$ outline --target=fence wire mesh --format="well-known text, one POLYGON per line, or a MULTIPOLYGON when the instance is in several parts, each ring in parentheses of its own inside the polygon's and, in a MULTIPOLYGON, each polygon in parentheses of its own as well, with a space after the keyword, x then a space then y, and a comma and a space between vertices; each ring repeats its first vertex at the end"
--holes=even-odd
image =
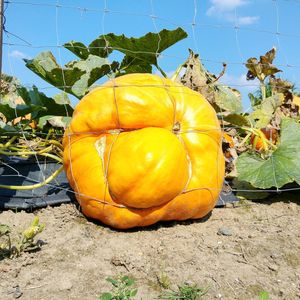
MULTIPOLYGON (((162 73, 170 77, 180 65, 187 61, 188 47, 200 54, 201 62, 213 73, 223 75, 214 83, 216 87, 225 88, 230 87, 241 91, 243 108, 244 113, 253 111, 246 93, 258 90, 262 86, 258 80, 246 81, 246 62, 248 57, 257 57, 276 45, 278 56, 275 63, 283 72, 282 76, 288 78, 295 86, 299 86, 300 62, 297 55, 300 47, 300 34, 294 26, 296 18, 291 12, 299 12, 300 1, 291 0, 255 1, 238 1, 233 5, 227 1, 164 1, 147 0, 138 2, 125 1, 121 3, 112 0, 94 1, 24 1, 6 0, 4 12, 3 72, 21 80, 23 88, 31 88, 35 85, 41 91, 52 97, 60 90, 69 95, 71 106, 76 106, 79 101, 70 91, 73 87, 69 82, 63 66, 74 56, 67 52, 65 44, 71 40, 81 40, 86 44, 100 35, 104 36, 104 44, 89 47, 93 50, 106 51, 106 56, 111 55, 113 60, 123 59, 122 52, 131 55, 149 55, 158 61, 152 72, 157 74, 162 73), (48 84, 37 77, 27 69, 22 59, 32 60, 40 51, 54 51, 61 72, 62 86, 48 84), (131 36, 143 35, 153 31, 158 37, 155 51, 135 51, 122 45, 111 47, 106 35, 113 33, 131 36), (179 27, 188 32, 188 38, 161 54, 163 40, 161 29, 179 27), (227 64, 225 75, 221 73, 223 62, 227 64), (252 13, 245 15, 244 7, 249 7, 252 13), (26 21, 31 25, 25 26, 26 21)), ((74 181, 74 191, 67 186, 67 182, 59 182, 47 168, 49 161, 53 162, 53 158, 31 141, 47 139, 46 146, 50 146, 49 139, 60 140, 64 134, 63 130, 58 131, 50 138, 47 132, 36 130, 29 132, 19 125, 18 137, 24 143, 16 148, 10 144, 11 136, 1 132, 2 155, 1 162, 3 169, 1 176, 6 184, 13 185, 16 177, 21 178, 23 183, 33 187, 21 197, 40 198, 47 195, 51 190, 74 193, 81 199, 84 195, 74 181), (13 155, 21 152, 23 146, 27 147, 20 159, 30 156, 38 172, 37 178, 19 171, 17 165, 4 158, 6 154, 13 155), (44 181, 47 189, 42 194, 34 187, 44 181)), ((117 84, 113 84, 114 101, 114 107, 117 116, 115 127, 86 132, 72 132, 64 135, 68 145, 72 144, 72 136, 81 134, 89 136, 112 135, 111 129, 118 131, 113 133, 115 139, 111 146, 110 152, 121 134, 129 130, 120 119, 120 110, 115 90, 123 87, 117 84)), ((272 166, 275 185, 266 189, 238 188, 233 185, 227 185, 227 192, 276 193, 299 190, 298 184, 289 186, 277 184, 277 172, 272 153, 268 159, 272 166)), ((182 83, 174 84, 172 94, 169 87, 163 80, 161 85, 143 85, 144 89, 155 87, 166 91, 172 104, 173 114, 171 132, 178 121, 176 114, 176 93, 181 97, 189 96, 187 90, 181 90, 182 83)), ((121 208, 127 206, 107 199, 109 192, 107 175, 109 166, 109 159, 104 169, 105 185, 104 195, 98 197, 88 196, 101 203, 113 205, 121 208)), ((224 119, 224 110, 218 112, 222 131, 239 130, 240 126, 229 124, 224 119)), ((202 135, 209 135, 209 130, 192 128, 179 131, 180 135, 195 133, 202 135)), ((58 146, 55 153, 60 157, 54 172, 61 167, 63 149, 58 146)), ((191 191, 204 189, 214 193, 213 187, 199 186, 193 187, 191 191)), ((65 116, 71 117, 68 104, 64 102, 65 116)), ((108 64, 108 75, 115 71, 112 64, 108 64)), ((95 81, 95 85, 100 85, 108 78, 95 81)), ((193 86, 200 91, 207 84, 199 85, 193 86)), ((215 158, 218 165, 220 153, 216 153, 215 158)), ((75 177, 70 163, 70 177, 75 177)), ((15 106, 15 119, 20 117, 15 106)), ((76 48, 83 51, 85 47, 80 45, 76 48)), ((283 87, 273 84, 274 89, 283 87)), ((183 193, 191 192, 184 188, 183 193)), ((77 84, 77 88, 83 88, 77 84)), ((210 176, 209 172, 204 176, 210 176)))

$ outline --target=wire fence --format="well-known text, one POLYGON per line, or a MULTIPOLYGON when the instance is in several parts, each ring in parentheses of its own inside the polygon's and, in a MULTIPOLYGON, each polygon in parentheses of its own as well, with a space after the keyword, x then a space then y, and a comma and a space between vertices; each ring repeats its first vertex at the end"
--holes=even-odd
MULTIPOLYGON (((288 78, 295 86, 299 86, 300 62, 297 54, 300 47, 300 34, 294 27, 294 16, 287 13, 292 11, 297 12, 300 8, 298 0, 285 0, 253 1, 249 4, 239 0, 235 7, 224 1, 223 4, 216 1, 167 1, 163 3, 153 0, 147 0, 136 3, 119 4, 112 0, 104 0, 100 2, 84 1, 41 1, 28 1, 6 0, 4 15, 4 35, 3 50, 4 72, 21 80, 26 89, 36 85, 38 89, 53 96, 58 88, 67 92, 73 86, 68 84, 62 67, 61 74, 64 84, 55 87, 46 83, 33 75, 21 59, 30 59, 42 51, 54 51, 59 65, 62 66, 73 56, 65 51, 65 43, 72 39, 88 43, 94 37, 116 31, 131 36, 151 31, 159 35, 155 52, 142 52, 157 58, 159 66, 163 67, 168 75, 173 74, 178 66, 187 60, 187 49, 191 48, 201 56, 201 61, 213 73, 219 73, 225 61, 228 71, 215 86, 235 88, 242 91, 244 112, 251 110, 247 93, 256 91, 261 87, 259 81, 246 81, 246 62, 248 57, 256 57, 270 49, 275 45, 278 52, 277 66, 283 70, 282 78, 288 78), (161 29, 180 27, 189 34, 187 39, 164 53, 160 52, 162 39, 159 33, 161 29), (272 28, 258 14, 267 6, 266 19, 273 19, 272 28), (244 16, 243 6, 248 5, 253 15, 244 16), (209 12, 213 10, 217 11, 212 17, 209 12), (30 18, 30 26, 24 25, 30 18), (12 20, 18 15, 20 21, 12 20), (28 28, 34 29, 34 32, 28 32, 28 28), (292 51, 290 45, 295 45, 292 51)), ((9 173, 2 172, 1 176, 9 179, 13 176, 24 179, 26 183, 38 184, 51 176, 44 170, 49 158, 41 158, 35 147, 31 142, 31 134, 25 130, 18 132, 34 155, 39 172, 38 178, 22 174, 16 165, 2 159, 1 164, 9 169, 9 173)), ((95 132, 80 132, 86 136, 112 134, 109 130, 119 130, 111 148, 122 133, 133 129, 128 127, 125 131, 121 126, 123 113, 117 103, 121 100, 116 96, 116 90, 123 87, 117 84, 112 86, 114 97, 114 106, 112 110, 117 114, 117 126, 102 131, 97 127, 95 132)), ((169 87, 163 80, 161 85, 155 84, 155 88, 163 89, 171 100, 173 107, 173 125, 169 129, 172 133, 177 120, 175 103, 172 99, 179 93, 184 97, 188 90, 181 90, 180 84, 169 87)), ((230 185, 226 188, 229 192, 274 193, 299 190, 299 186, 275 186, 263 190, 257 189, 238 188, 230 185)), ((86 197, 80 190, 76 183, 78 174, 74 176, 71 163, 70 175, 74 190, 70 189, 59 182, 48 182, 45 186, 76 194, 79 202, 86 197)), ((117 203, 109 197, 108 175, 109 161, 104 171, 105 191, 103 197, 87 196, 100 203, 126 208, 126 205, 117 203)), ((180 135, 195 133, 198 129, 198 134, 202 136, 208 133, 202 129, 192 128, 191 131, 181 130, 180 135)), ((65 135, 70 152, 72 141, 79 133, 75 131, 65 135)), ((200 190, 207 190, 211 193, 216 193, 213 186, 191 187, 191 191, 200 190)), ((125 51, 134 55, 141 52, 115 46, 113 50, 125 51)), ((221 116, 223 130, 239 130, 240 126, 225 126, 221 116)), ((34 137, 46 137, 48 133, 35 131, 34 137)), ((221 159, 216 151, 215 156, 216 169, 221 159)), ((41 197, 33 188, 30 192, 32 197, 41 197)), ((103 49, 109 52, 110 47, 96 47, 96 49, 103 49)), ((77 100, 71 96, 72 105, 77 104, 77 100)), ((273 163, 274 177, 276 182, 276 167, 273 163)), ((63 132, 56 132, 57 137, 64 135, 63 132)), ((181 193, 187 193, 186 185, 181 193)), ((70 116, 66 107, 66 116, 70 116)), ((217 179, 208 179, 207 183, 217 179)), ((217 146, 221 147, 221 139, 217 146)), ((206 87, 198 85, 199 89, 206 87)), ((149 85, 145 89, 154 87, 149 85)), ((219 131, 217 127, 212 131, 219 131)), ((69 152, 69 159, 73 155, 69 152)), ((270 161, 274 162, 271 155, 270 161)))

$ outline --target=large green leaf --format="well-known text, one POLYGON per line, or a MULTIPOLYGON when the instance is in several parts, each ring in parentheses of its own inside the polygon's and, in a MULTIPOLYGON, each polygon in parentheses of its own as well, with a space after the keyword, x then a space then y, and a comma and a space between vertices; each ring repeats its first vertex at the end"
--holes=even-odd
POLYGON ((187 33, 180 27, 174 30, 168 30, 164 29, 157 33, 149 33, 139 38, 129 38, 124 35, 117 35, 110 33, 101 37, 106 41, 108 47, 112 48, 113 50, 117 50, 129 56, 145 61, 150 64, 157 66, 157 55, 177 42, 187 37, 187 33))
POLYGON ((69 93, 72 93, 71 89, 77 80, 78 81, 85 72, 77 68, 62 68, 57 62, 55 58, 52 53, 47 51, 41 53, 32 60, 25 60, 27 67, 39 76, 49 83, 56 87, 69 93))
MULTIPOLYGON (((187 33, 180 27, 174 30, 168 30, 164 29, 157 33, 150 32, 139 38, 130 37, 130 39, 124 35, 116 35, 112 33, 100 36, 90 43, 88 47, 82 43, 77 41, 71 41, 64 44, 64 47, 69 50, 81 59, 87 59, 88 55, 94 55, 105 59, 112 51, 117 50, 123 53, 127 56, 122 63, 123 64, 128 60, 132 61, 136 59, 133 65, 136 68, 138 65, 137 61, 145 61, 144 65, 142 66, 142 70, 145 70, 145 65, 150 71, 149 65, 153 65, 157 66, 157 55, 177 42, 187 37, 187 33)), ((132 73, 133 67, 127 69, 128 73, 132 73)))
POLYGON ((106 59, 93 55, 89 55, 85 60, 73 61, 69 63, 64 67, 60 66, 51 52, 42 52, 35 58, 31 60, 25 60, 27 67, 46 81, 58 88, 79 98, 85 95, 89 91, 89 87, 97 80, 103 76, 111 72, 112 69, 116 68, 116 63, 110 64, 106 59))
POLYGON ((239 180, 248 182, 253 186, 257 188, 266 189, 273 187, 279 188, 286 184, 294 181, 300 184, 300 124, 295 121, 295 120, 288 118, 282 120, 281 127, 281 136, 280 143, 277 149, 273 152, 271 156, 266 159, 261 158, 257 153, 244 153, 238 157, 236 167, 237 165, 238 178, 239 180))
POLYGON ((168 30, 164 29, 157 33, 150 32, 139 38, 129 38, 124 35, 116 35, 112 33, 100 36, 87 46, 83 43, 78 41, 71 41, 64 44, 63 46, 82 60, 69 62, 65 67, 61 67, 57 62, 51 52, 44 52, 40 54, 32 60, 26 60, 26 66, 49 83, 62 90, 75 96, 80 99, 89 91, 92 84, 105 75, 109 74, 118 76, 130 73, 152 73, 152 65, 154 65, 164 74, 157 62, 157 58, 160 53, 182 39, 187 37, 187 33, 180 27, 174 30, 168 30), (110 64, 106 58, 114 50, 124 53, 125 56, 121 63, 115 62, 110 64))
POLYGON ((48 115, 61 116, 71 116, 73 112, 73 109, 70 104, 70 100, 65 96, 58 95, 52 98, 47 97, 44 93, 39 92, 35 86, 32 90, 27 90, 25 87, 18 89, 18 92, 28 107, 31 109, 32 119, 40 118, 40 117, 48 115))
POLYGON ((84 72, 80 79, 75 82, 71 89, 72 94, 80 98, 82 97, 89 91, 89 87, 96 81, 100 78, 106 75, 115 70, 119 63, 115 62, 109 64, 108 60, 94 55, 89 55, 86 60, 74 61, 66 65, 69 69, 78 69, 84 72))

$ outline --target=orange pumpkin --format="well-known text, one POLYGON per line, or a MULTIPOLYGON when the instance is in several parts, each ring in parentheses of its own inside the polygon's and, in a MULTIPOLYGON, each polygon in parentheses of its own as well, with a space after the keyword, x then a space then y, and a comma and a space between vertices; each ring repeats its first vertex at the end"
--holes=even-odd
MULTIPOLYGON (((263 134, 265 138, 274 144, 276 144, 276 143, 278 139, 278 131, 274 128, 261 128, 260 130, 262 134, 263 134)), ((259 136, 252 134, 250 140, 250 142, 257 151, 261 152, 264 148, 264 144, 262 138, 259 136)))
POLYGON ((113 227, 124 229, 139 226, 146 226, 162 220, 180 220, 201 218, 213 209, 222 186, 224 175, 224 159, 221 147, 222 133, 214 110, 204 97, 188 88, 158 76, 150 74, 130 74, 111 80, 92 91, 82 99, 75 109, 71 123, 64 136, 64 164, 67 176, 85 215, 98 220, 113 227))

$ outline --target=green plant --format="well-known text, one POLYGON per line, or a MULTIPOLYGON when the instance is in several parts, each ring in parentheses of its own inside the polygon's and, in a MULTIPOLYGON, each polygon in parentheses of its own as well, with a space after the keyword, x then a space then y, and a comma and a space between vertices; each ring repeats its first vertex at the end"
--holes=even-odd
MULTIPOLYGON (((33 157, 54 160, 61 164, 62 160, 62 151, 61 138, 73 112, 71 105, 66 93, 62 93, 51 98, 42 93, 34 86, 30 91, 24 87, 14 78, 6 75, 2 75, 1 80, 1 89, 0 112, 0 132, 1 136, 0 145, 0 155, 26 158, 33 157)), ((43 182, 31 185, 24 186, 6 185, 0 185, 0 188, 19 190, 31 190, 47 184, 63 171, 63 167, 61 165, 56 171, 43 182)))
MULTIPOLYGON (((128 37, 111 33, 99 36, 87 45, 73 39, 62 46, 77 57, 64 66, 60 66, 50 51, 39 53, 35 58, 25 61, 26 67, 46 81, 64 92, 51 98, 41 93, 34 87, 29 91, 22 87, 16 78, 6 75, 1 75, 0 88, 0 132, 1 136, 0 155, 17 156, 27 158, 31 156, 55 159, 60 164, 62 160, 62 152, 61 137, 67 127, 73 113, 68 94, 80 100, 98 85, 99 80, 105 77, 112 79, 126 74, 139 73, 152 73, 154 67, 166 78, 166 74, 160 66, 158 58, 162 52, 181 40, 187 37, 187 33, 180 27, 173 30, 164 29, 156 33, 150 32, 140 37, 128 37), (114 61, 112 53, 122 54, 120 61, 114 61)), ((215 109, 225 133, 231 132, 230 136, 235 138, 226 159, 226 174, 228 179, 236 178, 235 188, 247 184, 252 195, 257 194, 262 199, 267 193, 252 193, 251 190, 281 188, 286 184, 294 182, 300 185, 300 164, 298 158, 300 154, 300 98, 297 94, 293 83, 278 77, 279 70, 273 63, 276 57, 276 47, 260 56, 249 58, 245 64, 247 71, 247 80, 257 80, 259 84, 259 91, 249 96, 253 111, 242 113, 241 95, 237 90, 224 85, 218 80, 225 74, 226 64, 223 64, 223 70, 217 76, 209 72, 202 63, 198 55, 191 50, 187 61, 180 65, 171 79, 191 88, 205 97, 215 109), (265 132, 276 132, 276 138, 269 139, 265 132)), ((64 170, 60 166, 57 171, 43 182, 34 185, 21 187, 11 185, 7 186, 1 185, 0 188, 19 189, 32 189, 46 184, 64 170)))
POLYGON ((152 66, 156 67, 162 75, 166 77, 165 73, 158 64, 158 56, 165 50, 179 41, 187 37, 187 33, 180 27, 174 30, 170 30, 164 29, 157 33, 150 32, 143 36, 138 38, 130 37, 123 35, 116 35, 112 33, 100 36, 91 42, 88 46, 78 41, 71 41, 64 44, 63 47, 69 50, 79 59, 71 61, 64 66, 60 66, 51 52, 42 52, 32 60, 25 60, 27 67, 43 79, 57 88, 80 99, 86 94, 95 86, 96 81, 105 76, 109 78, 112 78, 131 73, 152 73, 152 66), (110 61, 109 56, 114 50, 125 55, 121 61, 110 61))
POLYGON ((127 276, 117 276, 119 277, 112 278, 110 277, 106 279, 107 281, 113 285, 113 288, 111 292, 106 292, 101 294, 100 296, 100 300, 128 300, 133 298, 137 293, 137 289, 134 288, 135 281, 134 279, 127 276))
POLYGON ((166 273, 162 271, 158 276, 157 274, 157 281, 161 289, 167 289, 169 288, 171 283, 170 280, 170 279, 166 273))
MULTIPOLYGON (((241 114, 233 113, 226 114, 221 122, 225 121, 224 126, 225 130, 231 131, 233 136, 235 136, 235 156, 229 157, 227 174, 235 178, 234 187, 240 190, 242 185, 248 184, 247 190, 250 191, 257 189, 278 189, 289 183, 295 182, 300 185, 299 158, 300 153, 299 132, 300 127, 299 120, 299 108, 295 91, 295 85, 278 77, 276 73, 281 72, 273 63, 276 55, 276 48, 273 48, 258 58, 249 58, 245 64, 248 70, 247 77, 248 80, 258 80, 260 84, 260 91, 254 94, 249 94, 253 112, 241 114), (231 130, 234 125, 236 130, 231 130)), ((260 194, 268 197, 268 193, 260 194)))
POLYGON ((264 290, 260 292, 258 296, 258 300, 269 300, 270 299, 269 294, 267 291, 264 290))
POLYGON ((196 284, 184 283, 184 284, 177 286, 177 290, 169 289, 170 290, 164 292, 160 295, 158 299, 177 300, 196 300, 200 299, 208 292, 208 288, 201 288, 196 284))
POLYGON ((23 252, 28 252, 38 250, 40 249, 42 244, 40 240, 35 241, 35 237, 44 230, 45 226, 44 224, 39 224, 39 219, 36 215, 33 220, 29 227, 24 230, 19 236, 18 240, 15 242, 12 241, 11 234, 11 229, 8 225, 0 224, 0 238, 5 239, 0 245, 0 260, 6 257, 10 258, 19 256, 23 252))

